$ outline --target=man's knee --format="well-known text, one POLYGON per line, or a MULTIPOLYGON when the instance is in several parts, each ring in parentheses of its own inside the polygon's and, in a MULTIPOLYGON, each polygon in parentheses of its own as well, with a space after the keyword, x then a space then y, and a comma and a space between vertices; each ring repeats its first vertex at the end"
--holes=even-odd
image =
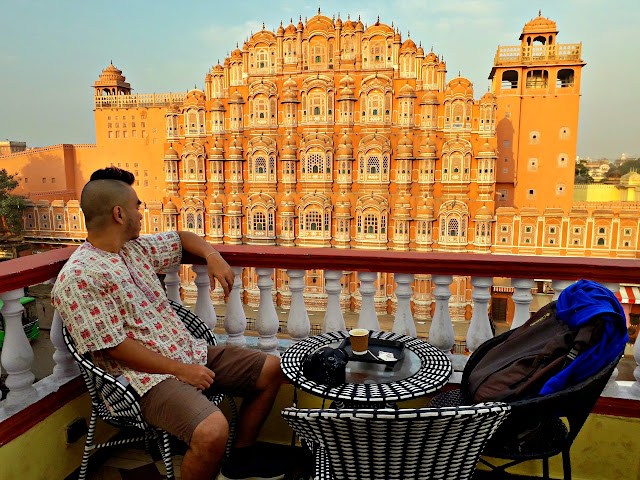
POLYGON ((225 417, 220 411, 216 411, 204 419, 196 428, 193 433, 190 444, 190 448, 197 451, 212 453, 218 451, 223 452, 229 435, 229 428, 228 423, 225 417))
POLYGON ((285 378, 280 366, 280 358, 273 355, 267 355, 266 359, 259 378, 256 387, 261 390, 271 387, 279 387, 284 382, 285 378))

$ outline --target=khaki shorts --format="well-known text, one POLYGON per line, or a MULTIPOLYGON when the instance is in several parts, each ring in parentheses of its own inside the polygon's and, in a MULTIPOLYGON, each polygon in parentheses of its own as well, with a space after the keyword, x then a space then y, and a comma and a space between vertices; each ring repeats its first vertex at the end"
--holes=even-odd
MULTIPOLYGON (((200 389, 174 378, 169 378, 156 385, 140 399, 140 403, 143 417, 148 423, 169 432, 189 445, 194 429, 207 417, 220 409, 209 401, 200 389)), ((266 353, 239 347, 227 346, 208 347, 207 367, 215 373, 214 383, 206 392, 221 393, 243 397, 252 394, 266 359, 266 353)))

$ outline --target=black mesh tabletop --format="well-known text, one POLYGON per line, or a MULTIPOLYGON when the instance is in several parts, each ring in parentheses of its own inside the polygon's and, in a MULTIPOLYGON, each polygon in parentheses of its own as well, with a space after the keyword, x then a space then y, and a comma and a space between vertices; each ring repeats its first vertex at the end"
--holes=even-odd
POLYGON ((349 336, 348 331, 336 331, 313 336, 292 344, 283 354, 281 360, 281 368, 286 377, 297 387, 304 391, 329 399, 338 401, 376 403, 395 402, 424 396, 436 391, 446 384, 452 372, 451 361, 444 353, 429 343, 414 337, 388 332, 372 331, 369 337, 402 342, 405 348, 417 356, 420 362, 418 370, 405 378, 386 383, 349 383, 331 388, 306 378, 302 372, 302 365, 305 358, 320 348, 343 340, 349 336))

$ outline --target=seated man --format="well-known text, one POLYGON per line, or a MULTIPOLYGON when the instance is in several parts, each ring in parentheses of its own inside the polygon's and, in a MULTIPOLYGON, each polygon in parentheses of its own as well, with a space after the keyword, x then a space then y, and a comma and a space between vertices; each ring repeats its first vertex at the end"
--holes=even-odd
POLYGON ((139 210, 141 203, 131 185, 135 179, 131 173, 113 167, 94 172, 82 191, 81 202, 88 233, 86 242, 75 251, 60 272, 52 293, 52 299, 81 354, 90 351, 96 364, 115 376, 123 375, 138 394, 143 416, 148 423, 163 429, 183 440, 189 447, 182 464, 181 475, 183 479, 212 479, 218 473, 228 437, 228 423, 223 414, 201 393, 208 389, 244 397, 231 461, 223 467, 224 478, 281 478, 270 461, 260 462, 261 473, 248 471, 257 458, 253 445, 283 380, 278 357, 253 350, 235 347, 208 347, 204 340, 192 338, 171 307, 155 272, 180 265, 182 249, 205 258, 212 284, 217 278, 227 296, 233 286, 234 272, 213 247, 193 233, 174 231, 139 237, 142 215, 139 210))

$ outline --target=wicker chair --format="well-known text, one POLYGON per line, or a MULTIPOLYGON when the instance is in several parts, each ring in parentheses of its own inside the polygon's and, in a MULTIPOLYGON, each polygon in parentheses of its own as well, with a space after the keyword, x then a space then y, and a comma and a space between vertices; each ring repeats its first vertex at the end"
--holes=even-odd
MULTIPOLYGON (((535 398, 511 402, 511 413, 488 443, 482 455, 511 461, 497 467, 484 459, 479 459, 500 477, 507 468, 525 461, 539 459, 543 461, 543 479, 549 479, 549 471, 548 458, 562 453, 564 480, 571 480, 570 447, 589 415, 621 357, 618 357, 615 361, 604 367, 593 376, 576 385, 555 393, 535 398), (565 422, 561 418, 567 418, 568 428, 565 422)), ((466 405, 474 402, 466 395, 469 373, 480 357, 474 353, 464 370, 460 388, 439 394, 431 402, 429 406, 439 408, 466 405)), ((483 350, 491 348, 497 337, 480 346, 477 352, 481 355, 483 350)))
MULTIPOLYGON (((174 479, 173 464, 170 443, 170 435, 166 432, 147 424, 142 417, 138 394, 128 385, 94 365, 89 354, 80 355, 68 330, 63 326, 62 332, 65 344, 79 366, 92 400, 92 411, 78 480, 84 480, 86 476, 90 452, 95 449, 143 441, 148 449, 152 438, 156 441, 166 469, 168 479, 174 479), (94 444, 93 439, 98 417, 110 425, 132 432, 130 435, 100 444, 94 444)), ((217 345, 216 336, 202 320, 180 304, 170 301, 172 307, 185 326, 193 336, 207 341, 208 345, 217 345)), ((230 426, 230 432, 227 451, 232 442, 237 414, 236 406, 232 397, 227 397, 230 404, 233 417, 230 426)), ((208 398, 217 405, 224 399, 224 395, 219 394, 208 398)))
POLYGON ((431 408, 411 409, 305 409, 287 408, 281 412, 284 418, 306 444, 315 445, 315 480, 362 480, 369 479, 392 480, 430 480, 471 479, 481 452, 491 436, 505 419, 510 409, 505 403, 488 403, 469 407, 435 409, 431 408))

